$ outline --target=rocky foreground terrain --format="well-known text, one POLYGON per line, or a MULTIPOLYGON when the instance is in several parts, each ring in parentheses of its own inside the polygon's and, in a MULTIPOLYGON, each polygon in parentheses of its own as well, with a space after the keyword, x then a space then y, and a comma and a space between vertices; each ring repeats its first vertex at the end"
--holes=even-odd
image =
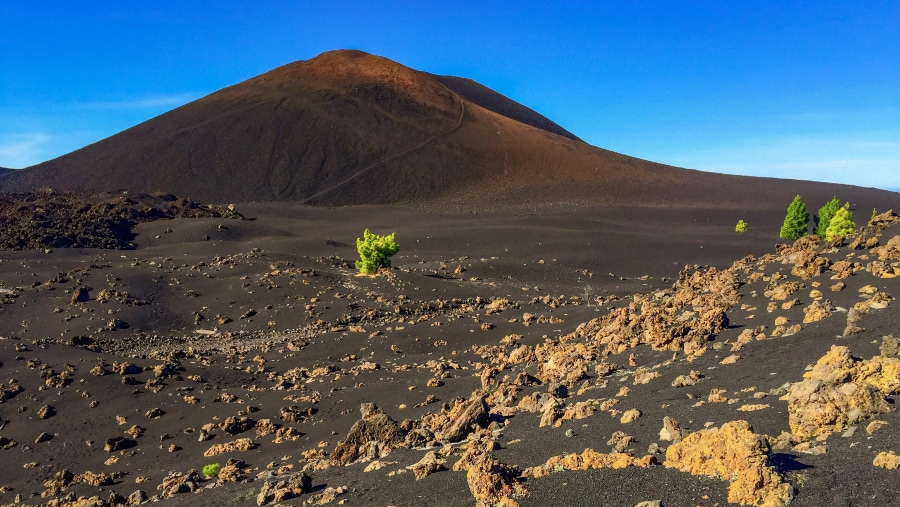
POLYGON ((411 246, 390 269, 368 278, 352 270, 352 247, 320 231, 321 251, 286 253, 277 229, 265 230, 265 242, 242 237, 249 224, 217 217, 152 222, 138 226, 137 250, 58 249, 51 252, 5 252, 0 262, 0 504, 104 506, 162 502, 166 505, 461 505, 760 506, 897 505, 900 492, 900 418, 895 409, 900 377, 895 296, 900 292, 900 217, 887 211, 851 237, 825 242, 812 237, 720 265, 672 265, 671 252, 656 252, 659 267, 642 276, 574 269, 553 258, 458 255, 467 245, 436 245, 453 256, 430 255, 411 246), (334 248, 349 255, 319 255, 334 248))
POLYGON ((141 194, 131 195, 127 192, 87 195, 46 190, 18 194, 0 194, 0 250, 24 250, 64 248, 134 249, 132 228, 139 223, 175 218, 226 217, 240 219, 244 218, 232 209, 200 205, 193 201, 165 194, 153 195, 141 194))

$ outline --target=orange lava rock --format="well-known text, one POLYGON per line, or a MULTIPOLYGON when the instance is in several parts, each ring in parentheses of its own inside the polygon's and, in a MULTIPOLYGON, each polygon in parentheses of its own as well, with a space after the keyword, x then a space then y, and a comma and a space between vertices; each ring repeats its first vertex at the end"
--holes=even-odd
POLYGON ((471 493, 475 500, 476 507, 492 507, 499 504, 508 507, 515 507, 519 504, 511 497, 524 495, 527 491, 519 482, 518 478, 520 474, 518 470, 500 462, 488 453, 477 458, 466 471, 466 478, 471 493))
POLYGON ((824 301, 815 301, 803 309, 804 315, 803 323, 810 323, 819 321, 829 317, 835 308, 828 300, 824 301))
POLYGON ((395 447, 402 445, 403 441, 403 435, 397 422, 392 419, 379 407, 373 403, 363 403, 360 408, 361 419, 354 424, 346 438, 339 443, 331 454, 329 458, 344 465, 354 462, 362 458, 374 459, 386 456, 395 447))
POLYGON ((245 451, 250 450, 256 447, 256 444, 252 442, 249 438, 243 438, 232 441, 213 445, 203 455, 207 457, 210 457, 237 451, 245 451))
POLYGON ((405 468, 413 472, 416 480, 420 480, 437 471, 446 470, 445 464, 446 460, 438 456, 435 451, 429 451, 425 456, 416 463, 405 468))
POLYGON ((745 505, 776 507, 786 506, 793 496, 793 488, 767 463, 770 450, 766 436, 754 434, 748 422, 740 420, 726 423, 720 427, 701 430, 687 435, 681 442, 673 444, 667 448, 665 465, 691 474, 711 476, 730 481, 728 501, 745 505))
POLYGON ((891 470, 895 470, 900 469, 900 455, 895 454, 893 451, 880 452, 873 461, 874 466, 891 470))
POLYGON ((865 361, 853 358, 846 346, 832 346, 829 352, 822 357, 811 370, 804 374, 805 380, 792 384, 783 399, 788 401, 789 423, 794 437, 801 440, 821 436, 844 430, 877 414, 890 411, 892 407, 885 401, 884 397, 900 391, 900 359, 877 356, 865 361))
POLYGON ((581 470, 611 468, 618 469, 633 467, 647 468, 658 463, 655 457, 649 455, 638 458, 622 453, 612 453, 606 454, 587 448, 580 454, 571 454, 563 456, 553 456, 542 465, 529 468, 523 471, 522 476, 528 478, 540 478, 560 469, 569 470, 581 470))

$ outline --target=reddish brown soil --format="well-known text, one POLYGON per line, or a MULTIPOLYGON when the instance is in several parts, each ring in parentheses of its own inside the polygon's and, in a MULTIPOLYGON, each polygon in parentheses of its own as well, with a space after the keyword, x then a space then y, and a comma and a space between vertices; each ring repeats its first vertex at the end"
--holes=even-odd
POLYGON ((801 185, 804 198, 823 203, 834 195, 886 209, 897 196, 883 192, 846 186, 720 175, 680 169, 622 155, 588 145, 543 116, 468 79, 429 75, 380 57, 356 51, 332 51, 307 61, 296 62, 227 88, 72 153, 28 169, 0 175, 0 191, 21 192, 49 186, 58 190, 164 192, 215 203, 289 201, 323 205, 400 203, 469 209, 568 203, 628 205, 637 202, 650 205, 713 206, 723 201, 750 208, 761 202, 788 203, 801 185))

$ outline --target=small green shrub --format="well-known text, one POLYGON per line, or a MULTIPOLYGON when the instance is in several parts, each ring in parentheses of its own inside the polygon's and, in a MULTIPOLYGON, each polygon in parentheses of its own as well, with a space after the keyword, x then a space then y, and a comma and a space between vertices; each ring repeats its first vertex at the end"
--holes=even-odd
POLYGON ((742 219, 740 219, 737 223, 735 227, 735 232, 742 234, 746 233, 748 228, 748 224, 742 219))
POLYGON ((797 195, 790 204, 787 209, 787 213, 782 227, 780 231, 780 238, 792 241, 806 235, 808 231, 808 227, 809 215, 806 208, 799 195, 797 195))
POLYGON ((843 207, 839 208, 830 221, 825 234, 825 239, 829 241, 838 236, 844 236, 853 233, 856 228, 856 225, 853 221, 853 215, 849 208, 849 203, 846 203, 843 207))
POLYGON ((873 208, 872 213, 870 218, 869 223, 872 223, 878 215, 877 208, 873 208))
POLYGON ((826 235, 826 230, 832 218, 840 207, 840 203, 836 197, 833 197, 833 199, 829 201, 819 209, 816 218, 816 233, 820 238, 825 239, 826 235))
POLYGON ((374 234, 365 228, 363 238, 357 238, 357 250, 360 256, 360 260, 355 263, 356 268, 363 274, 374 274, 382 267, 390 267, 390 258, 399 251, 399 246, 395 240, 395 233, 385 236, 374 234))
POLYGON ((208 479, 216 477, 218 475, 220 468, 220 464, 216 463, 211 463, 213 464, 208 464, 203 467, 202 472, 203 476, 208 479))

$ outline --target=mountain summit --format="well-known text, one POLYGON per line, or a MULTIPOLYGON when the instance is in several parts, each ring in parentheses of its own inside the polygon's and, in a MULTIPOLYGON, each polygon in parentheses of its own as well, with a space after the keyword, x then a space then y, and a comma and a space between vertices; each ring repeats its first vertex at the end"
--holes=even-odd
MULTIPOLYGON (((165 192, 209 202, 285 201, 324 205, 439 202, 473 207, 508 204, 537 204, 573 200, 628 202, 703 202, 710 199, 770 198, 771 180, 718 175, 680 169, 632 158, 588 145, 546 117, 471 80, 416 71, 388 59, 357 51, 329 51, 309 60, 292 63, 214 93, 76 151, 24 170, 0 173, 0 190, 18 192, 48 186, 59 190, 165 192)), ((821 194, 830 196, 834 189, 820 188, 821 194)))

